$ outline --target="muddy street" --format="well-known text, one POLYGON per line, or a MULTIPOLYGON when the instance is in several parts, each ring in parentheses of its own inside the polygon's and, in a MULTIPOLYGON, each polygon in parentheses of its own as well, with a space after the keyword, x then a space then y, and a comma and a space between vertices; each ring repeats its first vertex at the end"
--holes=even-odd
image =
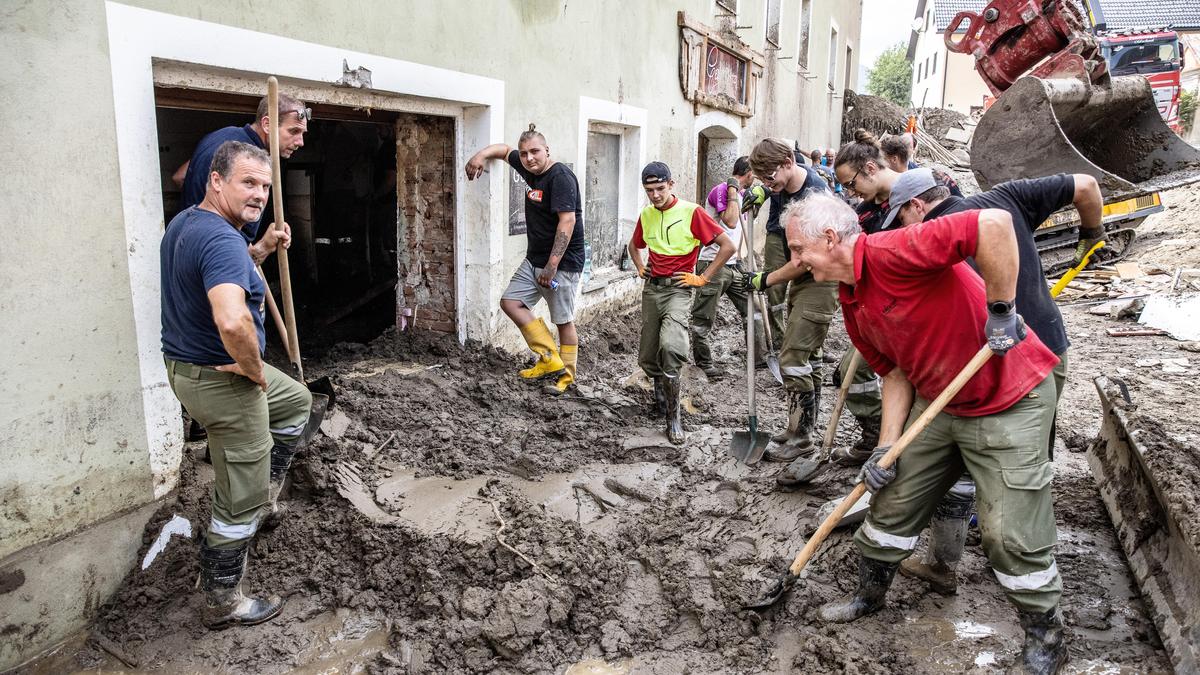
MULTIPOLYGON (((515 376, 525 361, 492 348, 424 334, 387 334, 369 344, 340 344, 308 370, 331 376, 340 391, 338 406, 296 469, 282 525, 257 537, 247 578, 249 590, 285 594, 288 604, 275 622, 213 633, 199 626, 195 537, 206 524, 211 476, 202 443, 187 448, 180 487, 147 526, 139 556, 147 561, 100 612, 94 630, 113 650, 82 638, 28 668, 27 672, 147 670, 178 672, 513 672, 552 673, 803 672, 991 672, 1008 667, 1019 650, 1022 632, 981 551, 978 530, 971 528, 957 596, 938 596, 920 582, 898 575, 883 611, 845 626, 823 626, 814 617, 815 606, 853 589, 857 557, 849 529, 834 532, 784 603, 760 616, 739 607, 762 592, 791 560, 816 522, 819 506, 852 488, 851 470, 831 471, 806 491, 780 492, 773 483, 780 464, 739 465, 725 453, 732 432, 745 427, 744 334, 731 309, 724 305, 716 328, 715 353, 730 375, 710 383, 695 368, 688 368, 684 447, 671 447, 648 409, 650 397, 636 364, 636 313, 611 314, 582 327, 579 391, 554 399, 515 376), (186 518, 192 536, 171 536, 161 552, 150 553, 165 524, 186 518)), ((1071 372, 1059 414, 1055 485, 1064 614, 1071 634, 1072 672, 1166 672, 1171 667, 1131 576, 1083 453, 1099 430, 1101 413, 1092 377, 1123 377, 1134 400, 1172 435, 1195 448, 1193 368, 1177 373, 1135 363, 1187 355, 1170 337, 1115 338, 1105 332, 1117 322, 1072 305, 1063 309, 1072 343, 1071 372)), ((772 432, 785 422, 782 391, 765 369, 757 372, 761 423, 772 432)), ((837 322, 826 345, 833 358, 849 344, 837 322)), ((852 416, 845 415, 836 442, 852 443, 859 433, 852 416)), ((1151 222, 1140 248, 1158 253, 1163 237, 1151 222)), ((823 425, 834 400, 829 366, 821 403, 823 425)))

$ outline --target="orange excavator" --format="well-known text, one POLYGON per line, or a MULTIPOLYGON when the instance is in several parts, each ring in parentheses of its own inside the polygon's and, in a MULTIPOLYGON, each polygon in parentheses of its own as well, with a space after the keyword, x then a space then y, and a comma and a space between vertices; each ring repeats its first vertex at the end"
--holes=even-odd
MULTIPOLYGON (((983 190, 1008 180, 1066 173, 1085 173, 1096 177, 1105 196, 1105 221, 1111 258, 1124 256, 1135 235, 1133 228, 1151 213, 1164 209, 1159 191, 1200 181, 1200 152, 1177 136, 1162 119, 1149 81, 1142 75, 1111 76, 1100 40, 1093 33, 1100 7, 1097 0, 1047 0, 993 0, 980 12, 959 12, 946 28, 945 41, 949 51, 973 55, 978 72, 997 99, 979 121, 972 140, 972 169, 983 190)), ((1066 254, 1077 239, 1077 223, 1073 209, 1055 215, 1037 232, 1044 265, 1051 270, 1059 269, 1072 258, 1066 254)))

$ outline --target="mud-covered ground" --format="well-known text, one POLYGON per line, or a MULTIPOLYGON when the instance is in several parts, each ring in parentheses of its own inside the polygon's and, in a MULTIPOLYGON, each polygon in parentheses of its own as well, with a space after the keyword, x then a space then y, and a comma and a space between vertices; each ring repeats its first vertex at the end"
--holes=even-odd
MULTIPOLYGON (((739 608, 764 590, 799 550, 821 504, 850 490, 850 472, 834 472, 806 492, 775 491, 776 463, 744 467, 726 456, 730 433, 746 427, 743 332, 730 307, 723 307, 715 345, 731 374, 711 383, 691 369, 686 445, 667 445, 636 374, 637 312, 609 316, 581 328, 580 389, 563 398, 550 398, 516 376, 524 361, 490 348, 424 335, 386 335, 368 345, 342 345, 307 369, 332 376, 339 391, 338 407, 295 470, 284 524, 257 537, 246 588, 288 596, 282 617, 259 626, 211 633, 198 624, 196 540, 176 536, 145 570, 132 573, 116 597, 99 611, 94 628, 140 669, 197 672, 798 672, 990 672, 1007 667, 1020 647, 1021 631, 972 534, 960 571, 960 593, 948 598, 931 593, 919 582, 897 576, 885 610, 847 626, 823 626, 812 616, 815 606, 854 588, 857 555, 847 530, 834 533, 785 602, 762 616, 739 608)), ((1142 411, 1195 448, 1196 355, 1168 337, 1112 338, 1104 333, 1115 321, 1068 306, 1071 375, 1060 411, 1055 487, 1065 611, 1075 672, 1165 672, 1170 666, 1135 589, 1082 453, 1099 429, 1100 409, 1092 378, 1102 373, 1123 378, 1142 411), (1149 357, 1190 359, 1183 374, 1134 364, 1149 357)), ((187 518, 196 534, 207 521, 211 467, 201 462, 203 444, 192 444, 185 457, 180 488, 146 528, 143 555, 175 514, 187 518)), ((81 639, 34 666, 33 671, 125 669, 113 655, 81 639)), ((765 370, 757 372, 761 423, 777 431, 785 416, 781 391, 765 370)), ((1144 247, 1172 238, 1200 239, 1198 218, 1166 234, 1155 225, 1144 247)), ((835 323, 826 348, 835 357, 846 348, 845 332, 835 323)), ((837 442, 852 443, 858 432, 852 418, 843 418, 837 442)), ((826 382, 821 424, 827 420, 835 390, 826 382)))

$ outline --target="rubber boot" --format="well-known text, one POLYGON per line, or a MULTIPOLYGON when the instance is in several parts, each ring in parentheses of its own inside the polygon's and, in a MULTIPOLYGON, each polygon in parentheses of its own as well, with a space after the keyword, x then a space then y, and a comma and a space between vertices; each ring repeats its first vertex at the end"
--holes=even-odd
POLYGON ((260 527, 263 530, 271 530, 278 526, 286 510, 279 502, 290 467, 296 455, 308 445, 318 429, 327 411, 329 398, 322 395, 314 395, 308 419, 300 436, 291 443, 276 441, 271 451, 271 462, 269 478, 269 501, 265 517, 260 527))
POLYGON ((819 618, 828 623, 847 623, 883 608, 887 591, 894 577, 898 564, 879 561, 862 556, 859 563, 859 588, 851 594, 839 600, 828 603, 820 607, 818 611, 819 618))
POLYGON ((663 388, 666 399, 666 417, 667 421, 666 432, 668 439, 672 444, 681 445, 684 441, 684 433, 681 421, 681 381, 679 376, 665 376, 663 378, 663 388))
POLYGON ((838 448, 833 451, 832 455, 834 462, 840 466, 851 467, 860 466, 868 460, 878 444, 881 419, 877 417, 856 417, 861 431, 860 438, 853 446, 846 448, 838 448))
POLYGON ((520 328, 522 334, 531 350, 539 356, 539 360, 533 367, 520 371, 520 376, 527 379, 537 379, 563 370, 565 366, 556 346, 554 339, 542 319, 536 319, 520 328))
POLYGON ((969 522, 969 518, 947 518, 935 516, 930 523, 930 536, 929 545, 922 560, 911 558, 902 561, 900 571, 904 575, 924 581, 936 592, 942 595, 955 595, 957 590, 956 568, 961 558, 965 544, 969 522))
POLYGON ((546 392, 552 395, 559 395, 564 393, 570 387, 575 383, 577 369, 578 345, 561 345, 560 350, 560 356, 564 365, 564 371, 555 382, 545 386, 546 392))
POLYGON ((664 376, 653 377, 653 392, 654 400, 653 415, 657 417, 665 417, 667 414, 667 405, 666 396, 664 388, 664 376))
POLYGON ((765 452, 765 459, 778 462, 789 462, 811 451, 813 447, 812 434, 816 416, 816 395, 811 391, 805 392, 788 392, 789 414, 788 429, 782 434, 773 437, 765 452))
POLYGON ((1026 634, 1020 660, 1021 672, 1040 675, 1052 675, 1059 672, 1069 659, 1061 614, 1057 606, 1047 612, 1018 610, 1019 621, 1026 634))
POLYGON ((268 621, 280 613, 284 602, 276 595, 264 599, 248 597, 241 592, 241 583, 246 567, 246 555, 251 541, 247 538, 238 547, 218 549, 209 547, 206 542, 202 543, 200 553, 201 578, 200 583, 205 599, 201 618, 204 625, 211 629, 218 629, 234 625, 252 625, 268 621))

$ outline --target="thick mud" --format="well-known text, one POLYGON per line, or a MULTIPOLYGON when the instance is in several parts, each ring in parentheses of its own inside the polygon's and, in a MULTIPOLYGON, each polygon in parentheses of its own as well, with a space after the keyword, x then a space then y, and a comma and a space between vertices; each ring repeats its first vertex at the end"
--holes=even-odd
MULTIPOLYGON (((852 472, 833 471, 806 491, 775 491, 776 464, 739 465, 726 455, 730 434, 746 426, 743 332, 731 308, 724 306, 717 322, 715 351, 731 374, 711 383, 689 369, 687 443, 678 449, 665 441, 635 366, 637 312, 610 316, 581 327, 580 388, 564 398, 550 398, 515 375, 523 360, 490 348, 427 335, 386 335, 368 345, 342 345, 307 370, 332 377, 339 391, 338 407, 295 468, 286 517, 278 528, 260 534, 253 547, 246 589, 287 596, 284 613, 269 624, 210 633, 198 624, 196 540, 177 536, 99 612, 93 628, 146 670, 210 672, 654 672, 991 672, 1009 667, 1020 646, 1021 632, 972 532, 960 571, 959 595, 940 597, 912 579, 897 577, 884 610, 847 626, 824 626, 814 618, 814 607, 854 588, 858 555, 847 530, 835 531, 785 600, 762 616, 739 608, 765 591, 800 549, 821 505, 849 491, 852 472)), ((1194 455, 1194 374, 1151 372, 1133 365, 1142 355, 1184 355, 1169 337, 1111 338, 1103 332, 1114 322, 1068 307, 1072 373, 1060 408, 1055 487, 1065 611, 1075 672, 1166 672, 1170 667, 1133 583, 1082 453, 1099 429, 1100 409, 1091 378, 1101 373, 1124 378, 1141 407, 1194 455)), ((146 554, 172 516, 184 516, 198 534, 207 522, 211 473, 197 444, 185 456, 180 488, 146 527, 141 554, 146 554)), ((124 670, 122 663, 90 642, 70 646, 28 670, 124 670)), ((765 370, 757 372, 761 425, 771 432, 780 428, 785 414, 782 391, 765 370)), ((835 324, 826 347, 832 359, 846 349, 845 333, 835 324)), ((852 443, 859 430, 848 415, 838 428, 837 443, 852 443)), ((827 421, 835 390, 826 382, 820 420, 827 421)))

